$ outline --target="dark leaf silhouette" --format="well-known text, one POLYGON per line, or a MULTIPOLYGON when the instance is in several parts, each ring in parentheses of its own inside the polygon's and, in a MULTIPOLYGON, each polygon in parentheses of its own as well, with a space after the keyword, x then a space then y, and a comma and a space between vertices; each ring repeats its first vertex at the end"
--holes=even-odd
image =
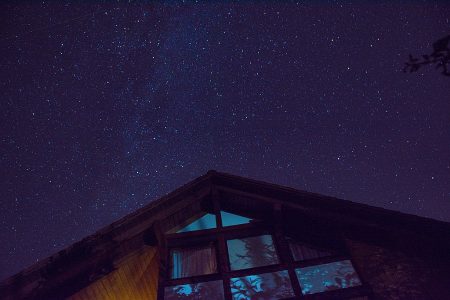
POLYGON ((164 299, 171 300, 176 300, 180 299, 189 300, 197 300, 216 299, 223 300, 223 290, 222 281, 210 281, 212 282, 207 282, 192 284, 185 284, 173 287, 166 287, 164 299))
MULTIPOLYGON (((294 296, 287 271, 281 271, 277 272, 252 275, 243 277, 232 278, 230 282, 233 300, 266 300, 286 298, 294 296)), ((240 266, 250 267, 268 265, 273 264, 278 262, 278 257, 271 237, 267 236, 260 236, 256 238, 247 238, 239 240, 243 243, 231 244, 240 248, 240 253, 236 253, 233 257, 232 261, 234 261, 240 266)))
POLYGON ((414 58, 412 58, 414 57, 410 54, 409 53, 409 58, 410 62, 416 62, 420 59, 414 58))
POLYGON ((422 59, 415 58, 409 53, 409 61, 405 63, 404 72, 414 72, 418 71, 421 67, 425 65, 436 64, 436 69, 442 69, 441 73, 445 76, 450 76, 450 35, 440 39, 433 43, 433 52, 429 55, 422 55, 422 59))

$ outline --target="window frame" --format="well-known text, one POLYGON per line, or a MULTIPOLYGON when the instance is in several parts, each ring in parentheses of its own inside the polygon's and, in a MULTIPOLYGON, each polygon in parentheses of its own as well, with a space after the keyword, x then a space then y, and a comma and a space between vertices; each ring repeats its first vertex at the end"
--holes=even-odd
MULTIPOLYGON (((317 258, 295 261, 286 236, 290 234, 285 233, 280 216, 281 211, 277 212, 276 206, 274 206, 275 222, 267 222, 255 220, 249 223, 223 227, 222 223, 219 204, 216 200, 214 212, 208 212, 216 215, 216 228, 185 232, 163 234, 165 247, 162 251, 162 267, 165 271, 160 278, 158 296, 157 300, 163 300, 165 287, 218 280, 222 280, 224 300, 233 300, 230 283, 231 278, 242 277, 282 271, 287 271, 295 297, 284 299, 333 299, 337 297, 344 299, 351 299, 352 297, 365 296, 370 299, 371 291, 368 285, 361 276, 350 255, 341 249, 332 249, 331 255, 317 258), (311 294, 303 294, 295 269, 340 261, 349 260, 360 280, 362 285, 311 294), (227 240, 239 239, 270 234, 278 259, 278 263, 269 265, 237 270, 230 270, 230 265, 227 240), (189 248, 207 243, 212 243, 216 253, 217 273, 172 279, 170 277, 171 249, 178 248, 189 248)), ((311 245, 309 241, 304 244, 311 245)), ((297 239, 292 239, 301 242, 297 239)))

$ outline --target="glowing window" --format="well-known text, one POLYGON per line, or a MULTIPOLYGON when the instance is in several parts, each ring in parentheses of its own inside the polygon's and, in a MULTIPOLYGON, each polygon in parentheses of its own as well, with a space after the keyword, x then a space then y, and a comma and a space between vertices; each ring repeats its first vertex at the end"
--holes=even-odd
POLYGON ((188 225, 181 229, 176 232, 178 233, 201 230, 206 229, 216 228, 216 218, 214 214, 209 214, 209 213, 194 221, 188 225))
POLYGON ((164 291, 164 300, 177 300, 181 299, 192 300, 209 300, 213 299, 222 300, 224 299, 223 290, 223 284, 221 280, 216 281, 202 282, 194 284, 184 284, 170 287, 166 287, 164 291))
POLYGON ((230 213, 223 211, 221 211, 222 224, 224 227, 229 226, 245 224, 250 222, 251 220, 252 219, 248 218, 238 215, 230 213))
POLYGON ((303 294, 310 294, 345 288, 361 285, 361 282, 357 274, 349 260, 340 261, 324 264, 301 268, 296 269, 295 271, 301 287, 303 294))
POLYGON ((294 295, 288 273, 287 271, 280 271, 278 272, 261 274, 235 278, 230 279, 231 291, 233 300, 250 300, 254 299, 263 300, 272 300, 296 296, 294 295))
POLYGON ((269 265, 278 263, 278 259, 271 235, 263 235, 260 236, 229 240, 227 242, 230 265, 231 270, 237 270, 256 267, 269 265))

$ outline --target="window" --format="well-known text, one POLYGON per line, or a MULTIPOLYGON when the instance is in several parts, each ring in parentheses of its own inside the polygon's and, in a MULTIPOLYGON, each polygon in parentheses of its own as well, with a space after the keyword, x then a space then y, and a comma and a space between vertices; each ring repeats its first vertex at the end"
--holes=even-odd
MULTIPOLYGON (((162 250, 165 256, 167 272, 161 272, 161 289, 158 300, 173 300, 177 299, 196 300, 208 299, 227 300, 273 300, 295 298, 313 294, 313 299, 329 299, 337 296, 341 299, 367 300, 367 287, 363 285, 351 262, 342 251, 321 248, 285 236, 285 227, 268 224, 271 220, 251 223, 252 219, 216 209, 216 214, 206 213, 177 232, 178 233, 197 231, 197 234, 172 234, 170 230, 166 236, 166 243, 162 243, 162 250), (327 293, 334 290, 342 290, 337 292, 327 293)), ((306 236, 304 240, 311 241, 306 236)), ((296 231, 296 236, 301 234, 296 231)))
POLYGON ((209 214, 209 213, 196 220, 188 225, 177 231, 177 233, 178 233, 201 230, 206 229, 216 228, 216 218, 214 214, 209 214))
POLYGON ((217 269, 215 250, 215 248, 211 245, 199 247, 172 249, 170 253, 171 259, 171 278, 175 279, 179 278, 216 273, 217 269))
POLYGON ((258 299, 263 300, 280 299, 295 296, 291 284, 288 273, 285 269, 284 271, 261 274, 235 278, 232 278, 230 282, 233 300, 249 300, 258 299))
POLYGON ((349 260, 345 260, 331 263, 317 265, 295 269, 303 294, 310 294, 327 291, 339 289, 361 285, 361 282, 352 265, 349 260))
POLYGON ((221 211, 222 224, 226 227, 229 226, 239 225, 248 223, 252 220, 251 219, 238 215, 230 213, 223 211, 221 211))
POLYGON ((230 265, 230 270, 237 270, 264 266, 278 263, 278 258, 271 235, 262 235, 260 236, 229 240, 227 242, 230 265))
MULTIPOLYGON (((179 233, 208 229, 217 228, 216 220, 216 216, 210 213, 206 213, 205 215, 189 224, 176 232, 179 233)), ((220 216, 224 227, 239 225, 250 223, 251 219, 249 218, 238 215, 224 211, 220 211, 220 216)))

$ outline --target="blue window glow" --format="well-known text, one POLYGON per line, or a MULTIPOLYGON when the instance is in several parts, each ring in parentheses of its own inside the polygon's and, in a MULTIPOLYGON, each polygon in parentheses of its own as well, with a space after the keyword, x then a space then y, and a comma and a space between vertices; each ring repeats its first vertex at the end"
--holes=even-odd
POLYGON ((287 270, 278 272, 261 274, 235 278, 230 279, 231 291, 233 300, 251 300, 255 299, 264 300, 274 300, 291 297, 295 296, 291 284, 287 270))
POLYGON ((164 293, 164 299, 167 300, 183 299, 190 300, 209 300, 213 299, 222 300, 224 299, 223 290, 223 284, 221 280, 214 281, 204 282, 193 284, 186 284, 168 287, 165 288, 164 293))
POLYGON ((176 232, 178 233, 187 232, 200 230, 207 229, 216 228, 216 218, 214 214, 209 214, 209 213, 194 221, 188 225, 181 229, 176 232))
POLYGON ((251 220, 252 219, 248 218, 234 214, 223 211, 221 211, 222 224, 224 227, 229 226, 245 224, 250 222, 251 220))
POLYGON ((249 238, 227 240, 227 244, 231 270, 237 270, 276 264, 278 263, 278 259, 271 235, 261 235, 263 236, 247 237, 249 238))
POLYGON ((357 274, 349 260, 340 261, 324 264, 301 268, 296 269, 295 271, 301 287, 303 294, 310 294, 345 288, 361 285, 361 282, 357 274))

